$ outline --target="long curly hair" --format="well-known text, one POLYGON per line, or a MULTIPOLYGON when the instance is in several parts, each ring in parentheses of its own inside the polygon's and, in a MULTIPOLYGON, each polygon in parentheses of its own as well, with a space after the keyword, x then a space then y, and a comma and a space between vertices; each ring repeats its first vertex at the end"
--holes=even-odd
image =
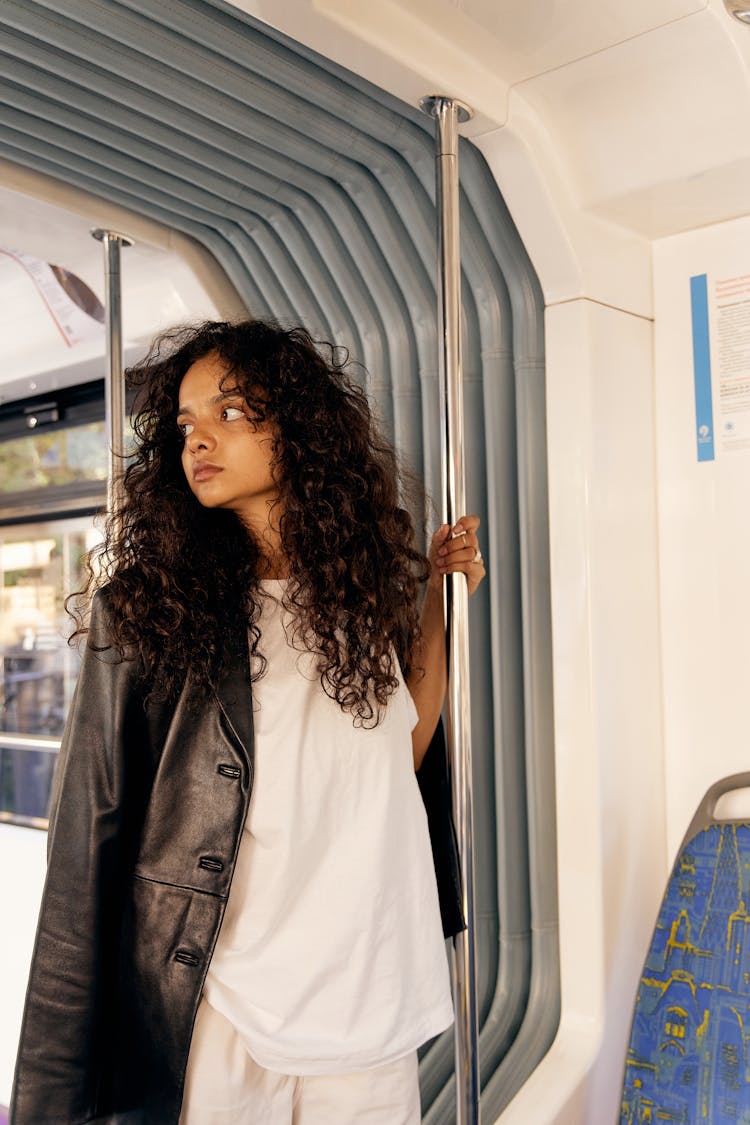
MULTIPOLYGON (((93 588, 107 581, 112 619, 112 642, 123 657, 135 649, 143 662, 149 699, 166 700, 177 696, 188 673, 203 695, 210 692, 224 665, 249 636, 254 679, 263 674, 259 581, 262 558, 260 543, 234 512, 201 507, 188 485, 181 461, 184 439, 176 424, 180 384, 188 368, 199 359, 218 356, 231 382, 251 406, 254 422, 267 422, 276 435, 272 469, 279 491, 281 545, 291 572, 283 599, 308 650, 317 654, 321 686, 358 724, 375 726, 398 683, 394 653, 407 677, 414 664, 419 635, 418 586, 429 576, 429 563, 416 547, 413 523, 402 501, 403 489, 418 505, 420 499, 414 477, 400 473, 393 448, 378 434, 365 393, 345 372, 349 359, 344 349, 316 344, 306 330, 251 319, 240 323, 212 322, 170 330, 157 338, 145 360, 127 371, 128 383, 137 389, 135 424, 136 448, 123 475, 123 499, 116 514, 107 520, 104 543, 89 556, 87 585, 80 595, 86 605, 93 588)), ((77 636, 86 631, 82 613, 76 608, 77 636)))

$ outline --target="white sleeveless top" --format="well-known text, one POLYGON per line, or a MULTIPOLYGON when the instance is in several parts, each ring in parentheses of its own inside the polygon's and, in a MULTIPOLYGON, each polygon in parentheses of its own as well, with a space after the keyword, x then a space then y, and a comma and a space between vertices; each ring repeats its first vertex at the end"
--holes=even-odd
POLYGON ((292 618, 280 604, 285 582, 267 580, 261 620, 261 650, 267 661, 266 673, 254 683, 255 769, 251 801, 226 912, 205 984, 205 999, 232 1023, 255 1061, 270 1070, 297 1075, 344 1073, 379 1066, 403 1056, 449 1026, 453 1018, 448 971, 426 816, 414 772, 410 734, 418 716, 403 679, 377 728, 361 729, 323 692, 315 666, 317 657, 291 647, 292 618))

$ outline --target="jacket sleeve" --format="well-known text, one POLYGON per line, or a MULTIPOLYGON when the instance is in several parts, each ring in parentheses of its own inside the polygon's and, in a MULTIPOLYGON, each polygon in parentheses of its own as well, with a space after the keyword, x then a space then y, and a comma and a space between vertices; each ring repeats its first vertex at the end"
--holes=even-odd
POLYGON ((453 820, 450 772, 442 720, 440 720, 416 776, 426 810, 437 882, 443 930, 446 938, 454 936, 465 928, 458 848, 453 820))
POLYGON ((145 718, 135 660, 122 660, 109 644, 107 592, 102 590, 94 596, 90 628, 57 766, 50 812, 47 871, 25 1005, 10 1112, 12 1125, 76 1125, 94 1119, 104 1077, 99 1064, 99 1048, 107 1038, 108 996, 116 970, 117 935, 127 852, 126 794, 129 770, 124 747, 131 755, 145 731, 145 718))

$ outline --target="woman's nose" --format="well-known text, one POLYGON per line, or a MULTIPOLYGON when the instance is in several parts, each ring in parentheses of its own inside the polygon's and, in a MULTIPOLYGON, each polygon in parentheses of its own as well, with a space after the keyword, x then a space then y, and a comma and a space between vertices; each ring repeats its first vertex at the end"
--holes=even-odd
POLYGON ((202 450, 209 450, 215 447, 215 439, 212 434, 209 427, 203 426, 196 422, 191 433, 186 438, 189 451, 196 453, 202 450))

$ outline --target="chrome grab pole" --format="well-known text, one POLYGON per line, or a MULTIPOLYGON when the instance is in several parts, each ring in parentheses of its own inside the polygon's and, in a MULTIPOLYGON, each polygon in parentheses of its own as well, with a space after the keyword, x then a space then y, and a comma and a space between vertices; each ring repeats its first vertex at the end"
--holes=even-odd
POLYGON ((103 244, 104 253, 107 374, 105 380, 105 427, 107 434, 108 444, 107 506, 108 516, 117 518, 120 506, 122 490, 121 482, 125 463, 125 387, 123 370, 122 317, 120 258, 121 247, 133 246, 133 240, 125 235, 108 229, 96 228, 91 231, 92 236, 103 244))
MULTIPOLYGON (((480 1119, 480 1089, 476 987, 471 737, 469 687, 468 591, 464 575, 456 574, 448 584, 447 609, 448 686, 447 698, 448 740, 452 768, 454 813, 460 851, 464 914, 468 928, 454 938, 452 963, 456 1012, 455 1037, 456 1125, 476 1125, 480 1119)), ((441 397, 443 520, 453 526, 466 511, 463 441, 463 396, 461 354, 461 279, 459 219, 458 124, 471 118, 471 110, 457 99, 433 95, 419 102, 424 112, 436 119, 436 202, 438 233, 438 322, 440 338, 439 372, 441 397)))

